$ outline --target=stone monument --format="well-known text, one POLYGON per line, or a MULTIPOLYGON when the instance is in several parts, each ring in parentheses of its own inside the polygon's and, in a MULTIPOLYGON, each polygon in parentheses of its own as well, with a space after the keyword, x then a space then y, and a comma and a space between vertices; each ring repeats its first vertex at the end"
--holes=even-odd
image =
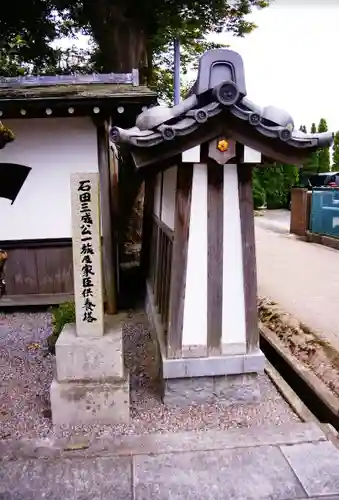
POLYGON ((66 324, 56 344, 56 370, 50 391, 53 425, 73 425, 91 423, 107 424, 125 422, 129 421, 129 379, 124 367, 123 355, 122 330, 123 315, 104 315, 102 273, 99 199, 99 173, 79 173, 71 175, 72 233, 75 307, 76 311, 76 324, 66 324))

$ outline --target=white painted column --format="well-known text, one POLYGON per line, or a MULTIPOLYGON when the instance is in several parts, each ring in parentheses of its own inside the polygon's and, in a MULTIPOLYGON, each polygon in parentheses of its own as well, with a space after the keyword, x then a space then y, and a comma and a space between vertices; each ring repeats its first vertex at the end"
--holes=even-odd
POLYGON ((104 333, 103 305, 102 270, 100 224, 99 197, 99 173, 79 173, 71 175, 72 234, 74 279, 74 291, 76 314, 76 332, 78 336, 89 337, 101 337, 104 333))
POLYGON ((206 356, 207 346, 207 231, 207 165, 203 164, 194 164, 193 169, 193 176, 190 221, 188 247, 185 296, 183 326, 182 347, 183 357, 188 356, 206 356))
POLYGON ((224 205, 223 228, 223 289, 222 312, 222 350, 223 354, 239 354, 246 353, 246 331, 244 290, 243 281, 243 266, 240 213, 239 202, 237 164, 225 164, 224 167, 224 205))

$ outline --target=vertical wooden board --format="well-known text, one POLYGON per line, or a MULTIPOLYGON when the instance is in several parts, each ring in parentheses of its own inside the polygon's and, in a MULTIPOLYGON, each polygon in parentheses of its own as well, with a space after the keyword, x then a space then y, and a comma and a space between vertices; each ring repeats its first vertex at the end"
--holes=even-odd
POLYGON ((193 171, 193 164, 178 165, 177 186, 175 216, 175 223, 172 262, 169 320, 169 326, 167 338, 167 354, 169 358, 176 358, 181 357, 182 351, 182 338, 185 292, 189 230, 192 189, 193 171))
POLYGON ((157 258, 158 240, 159 234, 158 225, 157 225, 154 220, 153 231, 153 236, 152 257, 152 285, 154 296, 156 292, 156 284, 157 264, 157 258))
POLYGON ((254 220, 253 204, 252 183, 252 167, 249 165, 238 165, 238 176, 239 198, 241 227, 242 241, 243 267, 245 308, 246 330, 247 350, 252 351, 258 348, 259 344, 258 316, 257 309, 257 283, 256 260, 255 243, 254 220))
POLYGON ((208 350, 209 355, 215 355, 220 354, 221 350, 222 324, 222 301, 223 279, 223 167, 209 158, 208 165, 208 220, 207 224, 208 238, 208 257, 207 310, 208 314, 207 323, 208 332, 207 336, 208 350))
POLYGON ((37 268, 39 293, 45 294, 73 293, 74 289, 73 284, 73 273, 72 250, 71 243, 69 246, 42 248, 37 249, 37 268))
POLYGON ((60 271, 62 282, 59 289, 59 286, 57 278, 55 280, 55 293, 74 293, 74 276, 73 267, 72 246, 61 248, 60 247, 59 252, 61 254, 59 259, 60 265, 60 271))
POLYGON ((173 244, 172 240, 168 240, 168 249, 166 259, 166 273, 165 280, 166 278, 165 299, 164 326, 166 333, 168 329, 169 311, 170 290, 171 278, 171 268, 172 262, 173 244))
POLYGON ((168 238, 164 233, 163 259, 161 271, 162 275, 161 297, 161 315, 162 323, 164 323, 165 314, 166 308, 166 304, 165 300, 166 294, 166 289, 168 285, 167 280, 166 271, 168 254, 168 250, 169 240, 168 238))
POLYGON ((55 286, 54 282, 57 274, 58 274, 59 262, 59 257, 55 250, 59 250, 54 248, 36 248, 36 254, 38 285, 38 290, 40 294, 51 294, 55 293, 55 286))
POLYGON ((15 255, 13 250, 11 249, 6 249, 6 251, 8 255, 8 259, 5 265, 4 270, 4 277, 6 284, 6 293, 12 295, 19 292, 16 292, 15 279, 15 255))
POLYGON ((156 243, 155 239, 156 237, 156 227, 154 222, 152 221, 151 239, 150 246, 150 251, 149 249, 150 254, 149 259, 149 263, 147 277, 151 284, 152 290, 154 294, 154 270, 155 264, 154 260, 156 243))
POLYGON ((115 258, 113 242, 114 241, 112 223, 110 183, 109 148, 109 144, 105 125, 100 125, 97 130, 98 158, 100 185, 100 201, 102 228, 102 243, 103 275, 107 304, 107 314, 116 314, 116 287, 115 262, 115 258))
POLYGON ((142 232, 142 244, 141 249, 140 264, 142 269, 143 275, 146 278, 149 274, 149 269, 151 264, 152 266, 151 257, 153 236, 152 232, 153 224, 153 211, 154 201, 155 177, 149 177, 145 180, 144 199, 143 215, 142 232))
POLYGON ((8 258, 4 274, 6 283, 6 293, 9 295, 15 295, 36 294, 39 292, 38 287, 38 280, 37 269, 36 252, 36 248, 20 248, 8 250, 8 258))
POLYGON ((157 284, 156 289, 156 303, 158 308, 158 312, 162 313, 161 312, 160 298, 161 288, 162 278, 163 278, 161 273, 163 256, 163 234, 160 227, 158 227, 158 242, 157 257, 156 276, 156 280, 157 284))

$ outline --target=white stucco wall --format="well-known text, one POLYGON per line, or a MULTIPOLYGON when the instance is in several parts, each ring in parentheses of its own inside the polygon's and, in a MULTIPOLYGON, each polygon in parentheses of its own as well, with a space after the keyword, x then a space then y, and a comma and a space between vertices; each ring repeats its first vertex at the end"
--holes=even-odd
POLYGON ((162 175, 162 173, 157 174, 155 183, 154 202, 153 213, 163 221, 170 229, 174 230, 175 210, 176 189, 177 175, 177 167, 175 166, 165 170, 162 175))
POLYGON ((207 187, 207 166, 204 164, 194 164, 193 171, 192 195, 191 204, 188 247, 184 309, 183 328, 183 339, 182 337, 183 348, 190 346, 200 346, 205 347, 207 344, 207 187))
POLYGON ((161 219, 170 229, 174 230, 175 212, 176 191, 177 175, 177 167, 175 166, 164 171, 163 176, 163 195, 162 202, 161 219))
POLYGON ((0 151, 0 162, 7 162, 23 164, 32 168, 13 206, 10 201, 0 197, 0 211, 1 215, 0 240, 42 239, 71 237, 70 172, 98 172, 97 140, 96 129, 89 116, 77 118, 53 118, 5 120, 5 124, 12 129, 16 136, 16 140, 0 151))
POLYGON ((241 227, 239 200, 237 164, 226 164, 224 167, 224 202, 223 206, 224 210, 223 229, 223 275, 222 344, 224 354, 238 354, 246 352, 246 335, 245 306, 243 282, 243 271, 241 227))

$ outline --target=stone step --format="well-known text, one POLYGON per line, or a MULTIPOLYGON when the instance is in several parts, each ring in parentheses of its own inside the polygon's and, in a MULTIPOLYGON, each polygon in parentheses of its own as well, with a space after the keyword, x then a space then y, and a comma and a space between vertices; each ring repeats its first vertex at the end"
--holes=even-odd
POLYGON ((222 450, 238 448, 246 448, 262 446, 279 446, 326 441, 326 437, 316 423, 295 423, 289 424, 225 430, 216 430, 193 432, 166 433, 162 434, 158 433, 142 435, 132 435, 100 438, 91 440, 80 435, 71 438, 55 439, 8 440, 0 441, 0 460, 24 458, 54 458, 62 456, 84 456, 88 457, 103 456, 123 456, 188 452, 222 450))

